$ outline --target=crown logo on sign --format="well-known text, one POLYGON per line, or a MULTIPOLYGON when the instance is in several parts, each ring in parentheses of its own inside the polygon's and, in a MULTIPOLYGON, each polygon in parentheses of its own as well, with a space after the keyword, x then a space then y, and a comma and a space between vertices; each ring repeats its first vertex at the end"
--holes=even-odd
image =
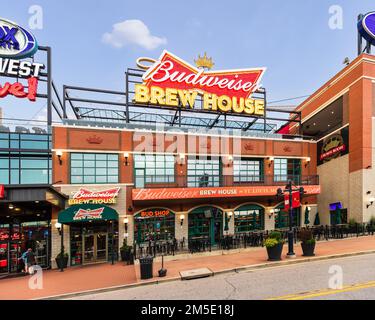
POLYGON ((207 56, 206 52, 205 52, 203 57, 202 58, 199 54, 198 57, 196 60, 194 60, 195 65, 199 68, 207 68, 209 71, 214 65, 214 64, 211 57, 210 58, 208 57, 207 56))
POLYGON ((92 136, 91 136, 85 140, 90 144, 101 144, 103 141, 103 139, 95 135, 94 135, 92 136))
POLYGON ((291 152, 292 150, 290 146, 284 146, 283 150, 285 151, 283 152, 291 152))
POLYGON ((254 150, 254 146, 252 144, 248 143, 246 143, 245 146, 244 145, 245 150, 249 151, 253 151, 254 150))

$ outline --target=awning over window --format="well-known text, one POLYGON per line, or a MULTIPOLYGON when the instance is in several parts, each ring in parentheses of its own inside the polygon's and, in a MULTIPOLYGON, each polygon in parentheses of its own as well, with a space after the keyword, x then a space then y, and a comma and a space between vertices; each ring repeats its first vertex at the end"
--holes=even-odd
POLYGON ((118 220, 118 213, 113 209, 105 205, 97 204, 82 204, 80 205, 74 205, 60 212, 58 216, 58 222, 65 224, 73 223, 78 222, 82 222, 106 220, 118 220))

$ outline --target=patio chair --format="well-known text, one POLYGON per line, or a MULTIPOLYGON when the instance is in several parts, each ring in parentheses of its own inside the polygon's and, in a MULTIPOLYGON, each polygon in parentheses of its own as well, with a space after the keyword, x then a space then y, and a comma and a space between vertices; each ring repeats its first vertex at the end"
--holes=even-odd
POLYGON ((10 132, 10 131, 9 127, 8 127, 1 125, 0 126, 0 132, 10 132))
POLYGON ((30 130, 29 129, 22 126, 16 126, 15 131, 17 133, 30 133, 30 130))
POLYGON ((32 127, 32 131, 33 129, 35 133, 38 134, 45 134, 47 133, 45 129, 38 127, 32 127))

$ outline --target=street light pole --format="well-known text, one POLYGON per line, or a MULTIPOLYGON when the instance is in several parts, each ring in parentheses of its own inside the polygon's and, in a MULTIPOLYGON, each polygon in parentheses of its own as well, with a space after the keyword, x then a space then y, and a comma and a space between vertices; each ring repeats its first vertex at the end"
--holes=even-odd
POLYGON ((292 229, 293 217, 293 208, 292 204, 293 202, 293 198, 292 181, 288 179, 287 189, 289 193, 289 222, 288 241, 288 250, 287 257, 290 258, 295 258, 296 256, 294 252, 294 234, 292 229))

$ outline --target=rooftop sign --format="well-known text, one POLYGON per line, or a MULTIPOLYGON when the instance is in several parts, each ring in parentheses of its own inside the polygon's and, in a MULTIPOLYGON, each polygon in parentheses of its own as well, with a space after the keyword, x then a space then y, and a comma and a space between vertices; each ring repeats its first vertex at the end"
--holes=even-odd
POLYGON ((358 30, 362 37, 368 41, 373 45, 375 45, 375 12, 372 12, 365 14, 362 19, 358 22, 358 30))
POLYGON ((15 23, 5 19, 0 18, 0 57, 5 58, 21 59, 22 58, 31 57, 38 50, 38 45, 35 37, 28 31, 15 23))
POLYGON ((143 76, 143 84, 137 84, 135 87, 135 95, 134 99, 135 103, 188 108, 194 108, 195 102, 198 94, 202 95, 203 104, 202 109, 214 111, 225 112, 243 113, 260 116, 264 115, 264 100, 256 99, 251 99, 251 95, 258 89, 261 80, 266 68, 235 69, 216 71, 207 71, 203 68, 197 68, 193 66, 169 52, 165 50, 157 61, 147 58, 138 58, 137 63, 139 67, 141 61, 154 62, 150 67, 142 67, 147 70, 143 76))

